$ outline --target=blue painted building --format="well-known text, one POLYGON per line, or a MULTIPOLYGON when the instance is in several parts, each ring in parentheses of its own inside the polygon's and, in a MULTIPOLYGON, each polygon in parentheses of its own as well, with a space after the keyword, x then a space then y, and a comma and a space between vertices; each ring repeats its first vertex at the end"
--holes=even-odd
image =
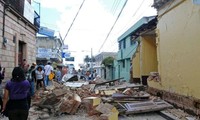
POLYGON ((116 61, 114 62, 115 70, 115 78, 124 78, 124 80, 129 81, 130 79, 130 68, 132 61, 133 56, 134 56, 137 51, 137 47, 138 49, 140 39, 139 36, 136 31, 139 31, 137 30, 144 27, 141 26, 145 26, 150 21, 156 17, 154 16, 150 16, 152 17, 144 17, 142 18, 130 28, 118 38, 119 50, 118 52, 116 61))

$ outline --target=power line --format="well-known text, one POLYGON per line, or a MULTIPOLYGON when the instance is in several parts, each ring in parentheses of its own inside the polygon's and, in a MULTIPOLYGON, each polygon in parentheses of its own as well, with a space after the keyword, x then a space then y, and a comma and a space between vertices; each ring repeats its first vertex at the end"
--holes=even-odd
POLYGON ((116 0, 114 0, 114 3, 112 4, 111 11, 112 12, 116 5, 116 0))
MULTIPOLYGON (((132 17, 136 17, 135 16, 139 11, 144 3, 145 0, 143 0, 140 4, 136 10, 133 14, 132 17)), ((128 23, 118 32, 119 34, 122 30, 126 29, 128 24, 130 25, 130 23, 132 19, 130 19, 128 23)), ((143 10, 146 11, 148 9, 143 10)))
MULTIPOLYGON (((139 11, 143 5, 144 4, 144 0, 143 0, 137 8, 135 12, 133 13, 132 17, 136 17, 135 16, 139 11)), ((112 45, 109 47, 108 48, 112 47, 117 44, 116 39, 112 41, 111 42, 112 45)), ((139 17, 140 18, 147 9, 145 9, 142 13, 142 14, 138 15, 140 16, 136 18, 136 21, 139 17)), ((124 30, 125 26, 129 25, 127 23, 123 28, 124 30)), ((148 6, 152 6, 150 5, 152 4, 148 5, 148 6)), ((122 31, 122 30, 123 29, 119 30, 122 31)), ((119 32, 116 34, 117 35, 119 32)), ((130 22, 130 21, 129 20, 129 22, 130 22)))
POLYGON ((122 12, 125 7, 128 0, 126 0, 120 12, 117 17, 117 18, 114 23, 106 37, 106 38, 100 48, 99 51, 100 53, 100 51, 104 45, 108 38, 115 25, 119 18, 122 12))
POLYGON ((115 3, 117 4, 113 7, 113 16, 115 14, 120 3, 120 1, 119 0, 115 3))
POLYGON ((66 38, 68 34, 71 29, 71 28, 77 17, 85 1, 86 0, 83 0, 82 4, 81 5, 78 10, 78 11, 71 24, 66 34, 65 35, 64 40, 63 38, 63 42, 66 38))

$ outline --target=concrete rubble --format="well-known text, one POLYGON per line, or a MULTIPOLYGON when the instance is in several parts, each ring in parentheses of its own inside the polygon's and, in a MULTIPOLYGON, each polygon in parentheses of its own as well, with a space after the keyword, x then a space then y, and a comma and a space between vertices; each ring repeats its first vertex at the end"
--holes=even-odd
MULTIPOLYGON (((64 114, 71 115, 75 115, 78 113, 85 113, 87 118, 92 117, 99 120, 117 120, 119 115, 123 115, 141 113, 156 111, 160 111, 168 108, 172 108, 172 106, 166 102, 156 97, 153 97, 145 91, 145 87, 141 85, 137 85, 124 82, 118 80, 110 81, 100 80, 91 81, 87 84, 83 84, 80 86, 68 86, 64 83, 61 84, 53 81, 53 86, 48 86, 45 90, 41 88, 41 89, 37 90, 33 99, 32 100, 32 106, 29 113, 29 119, 31 120, 44 119, 48 119, 53 116, 60 116, 64 114)), ((72 83, 83 83, 87 81, 72 81, 72 83)))

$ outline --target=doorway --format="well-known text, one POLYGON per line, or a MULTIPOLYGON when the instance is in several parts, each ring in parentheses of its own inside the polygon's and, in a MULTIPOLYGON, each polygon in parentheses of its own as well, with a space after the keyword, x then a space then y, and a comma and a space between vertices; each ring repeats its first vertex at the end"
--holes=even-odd
POLYGON ((24 59, 26 58, 25 54, 26 55, 25 53, 25 49, 26 43, 25 43, 21 41, 19 41, 18 50, 18 66, 22 66, 23 60, 24 59))

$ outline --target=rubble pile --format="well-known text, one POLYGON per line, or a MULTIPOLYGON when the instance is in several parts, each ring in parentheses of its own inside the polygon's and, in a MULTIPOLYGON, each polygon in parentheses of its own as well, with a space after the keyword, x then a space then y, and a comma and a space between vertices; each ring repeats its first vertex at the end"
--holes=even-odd
POLYGON ((73 81, 69 84, 66 85, 65 83, 61 84, 53 81, 53 85, 45 88, 47 89, 41 89, 37 90, 33 99, 32 100, 32 106, 30 112, 29 119, 46 119, 52 116, 58 116, 64 114, 74 115, 81 111, 82 112, 86 113, 88 117, 92 116, 96 116, 100 120, 117 120, 119 114, 130 114, 146 112, 155 111, 161 110, 166 108, 173 107, 162 100, 155 99, 151 99, 151 96, 145 92, 145 87, 141 85, 137 85, 124 82, 120 82, 120 78, 115 80, 107 81, 104 80, 92 81, 85 83, 87 81, 73 81), (81 86, 76 84, 83 83, 81 86))

